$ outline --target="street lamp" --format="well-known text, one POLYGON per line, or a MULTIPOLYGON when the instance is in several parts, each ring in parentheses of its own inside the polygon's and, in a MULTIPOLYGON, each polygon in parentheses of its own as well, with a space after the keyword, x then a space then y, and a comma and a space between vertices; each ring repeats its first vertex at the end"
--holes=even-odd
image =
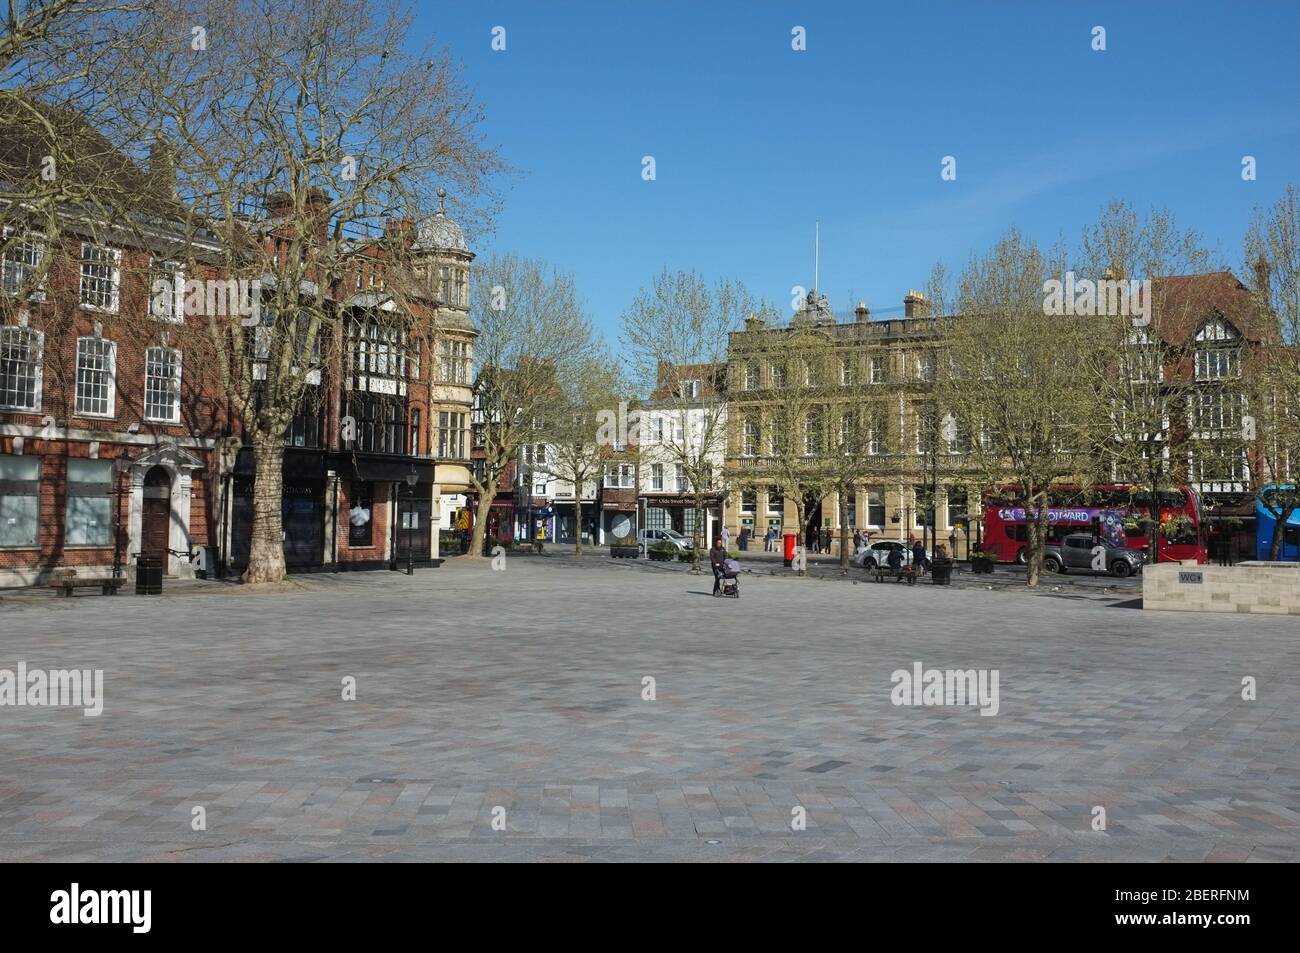
POLYGON ((114 500, 114 545, 112 571, 112 579, 121 579, 122 568, 121 563, 121 520, 122 498, 127 492, 123 485, 125 475, 129 472, 131 465, 130 459, 125 456, 118 456, 112 463, 114 478, 111 494, 114 500))
POLYGON ((418 476, 413 463, 405 478, 408 489, 408 511, 406 518, 406 522, 407 576, 413 576, 412 549, 410 536, 411 522, 414 514, 413 505, 413 495, 418 476))

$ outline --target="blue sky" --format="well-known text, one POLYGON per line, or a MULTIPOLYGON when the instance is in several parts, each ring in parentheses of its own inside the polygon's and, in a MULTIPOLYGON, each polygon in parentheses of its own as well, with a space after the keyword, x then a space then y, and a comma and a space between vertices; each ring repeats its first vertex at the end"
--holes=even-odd
POLYGON ((821 288, 838 312, 860 299, 884 317, 925 280, 936 258, 955 268, 1014 224, 1046 245, 1063 236, 1071 242, 1110 198, 1126 198, 1140 209, 1167 205, 1232 266, 1252 207, 1273 201, 1289 181, 1300 182, 1300 3, 1278 0, 1086 3, 1046 0, 928 3, 625 0, 444 3, 417 0, 416 31, 452 48, 487 111, 486 135, 523 174, 505 183, 504 208, 492 234, 472 236, 476 252, 509 251, 546 258, 573 275, 597 325, 615 343, 621 311, 639 287, 663 266, 740 279, 788 314, 791 285, 812 285, 814 220, 821 221, 821 288), (1241 180, 1242 156, 1257 158, 1257 181, 1241 180), (941 181, 941 159, 957 158, 957 180, 941 181), (806 27, 807 51, 791 50, 791 29, 806 27), (643 155, 655 156, 657 180, 641 179, 643 155), (506 27, 506 51, 491 50, 491 30, 506 27), (1090 48, 1095 25, 1106 28, 1106 52, 1090 48))

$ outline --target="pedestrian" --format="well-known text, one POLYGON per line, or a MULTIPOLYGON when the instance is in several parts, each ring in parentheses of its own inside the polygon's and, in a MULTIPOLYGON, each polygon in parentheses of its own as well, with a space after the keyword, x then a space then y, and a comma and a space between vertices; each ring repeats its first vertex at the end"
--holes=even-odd
POLYGON ((915 571, 919 573, 928 568, 924 543, 918 540, 914 544, 912 550, 912 562, 915 571))
POLYGON ((713 596, 719 595, 724 562, 727 558, 727 552, 721 536, 715 539, 713 547, 709 551, 710 563, 714 577, 713 596))
POLYGON ((860 530, 855 529, 852 541, 853 547, 853 551, 855 554, 863 547, 863 539, 860 530))
POLYGON ((820 553, 820 532, 814 528, 809 533, 809 548, 812 553, 820 553))
POLYGON ((826 542, 825 551, 829 553, 833 552, 834 540, 834 534, 833 530, 828 528, 826 531, 826 542))
POLYGON ((724 550, 729 550, 730 536, 728 528, 724 525, 721 529, 720 536, 724 550))
POLYGON ((893 545, 890 548, 887 558, 887 563, 891 572, 895 575, 895 582, 901 581, 903 558, 901 545, 893 545))
POLYGON ((769 525, 769 526, 765 534, 765 551, 770 552, 773 550, 775 538, 776 538, 775 528, 769 525))
POLYGON ((738 540, 739 550, 743 552, 747 550, 749 535, 750 531, 748 527, 743 527, 740 532, 738 540))

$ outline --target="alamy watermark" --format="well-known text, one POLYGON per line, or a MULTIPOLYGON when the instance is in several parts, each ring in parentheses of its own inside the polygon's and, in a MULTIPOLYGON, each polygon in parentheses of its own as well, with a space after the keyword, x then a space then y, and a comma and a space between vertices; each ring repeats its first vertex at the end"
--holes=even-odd
POLYGON ((91 670, 56 670, 28 669, 25 661, 19 660, 15 670, 0 669, 0 706, 33 707, 81 707, 85 717, 95 717, 103 712, 103 671, 99 669, 91 670))
POLYGON ((242 326, 253 327, 260 323, 261 282, 257 279, 229 279, 183 280, 178 277, 173 280, 158 278, 151 284, 151 313, 156 317, 178 318, 182 315, 229 316, 240 315, 242 326))
POLYGON ((73 882, 68 890, 56 890, 51 895, 50 923, 58 925, 103 924, 130 925, 133 933, 140 934, 151 932, 151 890, 102 890, 82 889, 79 883, 73 882))
POLYGON ((979 706, 981 716, 997 715, 999 708, 999 669, 942 670, 925 668, 921 662, 913 662, 913 670, 899 669, 892 672, 891 681, 894 685, 890 695, 892 703, 896 706, 979 706))
POLYGON ((1065 280, 1051 279, 1043 283, 1043 313, 1050 316, 1132 316, 1134 326, 1144 326, 1150 323, 1151 295, 1151 280, 1103 278, 1095 281, 1087 278, 1077 279, 1073 271, 1065 272, 1065 280))

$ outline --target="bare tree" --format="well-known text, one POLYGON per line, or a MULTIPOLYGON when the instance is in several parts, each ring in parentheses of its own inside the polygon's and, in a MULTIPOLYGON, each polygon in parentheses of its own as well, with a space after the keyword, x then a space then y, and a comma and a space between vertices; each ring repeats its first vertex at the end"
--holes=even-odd
POLYGON ((600 439, 602 426, 608 426, 610 416, 616 416, 623 392, 613 359, 600 349, 593 349, 592 356, 579 360, 569 375, 557 382, 555 400, 546 407, 543 428, 547 438, 545 459, 533 463, 533 469, 571 484, 574 489, 575 521, 575 559, 581 555, 583 518, 582 501, 584 487, 600 478, 607 462, 618 449, 617 442, 600 439))
POLYGON ((1167 294, 1169 278, 1180 275, 1197 275, 1207 270, 1210 258, 1196 232, 1179 228, 1171 212, 1157 209, 1142 218, 1123 201, 1114 201, 1102 210, 1097 221, 1084 229, 1079 252, 1081 276, 1098 287, 1095 329, 1099 346, 1091 352, 1092 361, 1083 371, 1095 382, 1099 398, 1109 407, 1110 438, 1102 443, 1112 480, 1133 484, 1148 499, 1150 510, 1143 522, 1148 538, 1149 559, 1154 563, 1158 552, 1160 492, 1176 480, 1194 435, 1205 431, 1185 425, 1192 408, 1192 396, 1202 389, 1188 368, 1185 333, 1192 320, 1201 317, 1210 302, 1197 291, 1206 284, 1185 283, 1190 293, 1167 294), (1149 281, 1145 295, 1137 282, 1149 281))
MULTIPOLYGON (((475 351, 476 368, 474 438, 482 466, 471 478, 480 503, 472 534, 470 555, 481 556, 488 511, 504 473, 525 445, 547 443, 553 412, 566 393, 574 394, 575 381, 594 358, 591 325, 579 301, 573 279, 540 260, 506 255, 483 260, 475 266, 471 316, 479 331, 475 351)), ((595 440, 594 423, 590 439, 595 440)))
POLYGON ((695 507, 693 571, 699 572, 704 548, 702 536, 707 502, 715 493, 725 496, 723 464, 727 439, 725 376, 729 338, 746 316, 772 313, 743 284, 723 279, 711 286, 695 272, 670 272, 665 268, 638 292, 622 316, 622 339, 632 383, 641 393, 650 395, 649 405, 642 410, 643 417, 657 417, 667 421, 661 440, 656 433, 652 452, 649 444, 640 448, 643 456, 650 453, 676 466, 685 478, 695 507))
POLYGON ((345 321, 356 304, 347 283, 382 259, 387 283, 366 307, 371 322, 391 324, 394 335, 408 334, 412 316, 402 293, 413 266, 413 238, 405 228, 378 235, 390 220, 432 215, 436 188, 453 185, 463 218, 473 219, 475 200, 488 194, 490 176, 501 168, 495 153, 482 142, 479 110, 449 54, 430 48, 407 52, 412 16, 401 4, 327 0, 296 8, 292 16, 271 0, 180 0, 157 14, 154 41, 118 63, 117 88, 134 90, 131 114, 141 139, 157 141, 174 164, 178 195, 192 212, 193 232, 215 235, 218 252, 204 262, 192 240, 181 252, 187 273, 215 266, 226 281, 248 282, 239 307, 203 308, 208 336, 228 395, 254 450, 255 465, 252 538, 246 582, 275 581, 284 575, 280 506, 284 436, 321 364, 341 365, 345 321))
POLYGON ((761 469, 771 484, 779 487, 787 500, 792 499, 796 510, 800 545, 806 545, 811 499, 820 500, 843 483, 842 461, 837 456, 840 440, 834 429, 838 424, 837 408, 839 363, 834 341, 835 326, 793 325, 765 339, 767 354, 759 359, 768 369, 772 398, 766 405, 762 421, 761 469))
POLYGON ((1252 292, 1266 327, 1266 345, 1247 354, 1245 377, 1250 387, 1257 469, 1261 477, 1256 496, 1276 521, 1269 559, 1278 560, 1287 522, 1300 505, 1300 491, 1295 470, 1300 452, 1300 192, 1293 183, 1272 205, 1255 213, 1244 240, 1245 274, 1251 275, 1252 292))
POLYGON ((1053 265, 1037 246, 1012 230, 986 254, 974 256, 958 278, 954 310, 948 313, 941 282, 932 281, 932 296, 946 353, 937 365, 935 390, 936 408, 952 415, 958 427, 972 434, 967 462, 982 476, 986 487, 1006 483, 1007 504, 1026 514, 1028 586, 1038 586, 1049 527, 1049 494, 1054 483, 1065 481, 1084 488, 1093 485, 1107 410, 1090 376, 1077 370, 1094 364, 1095 333, 1088 319, 1044 315, 1044 282, 1063 273, 1063 255, 1053 265))
POLYGON ((114 97, 104 94, 104 78, 111 75, 116 61, 148 36, 147 0, 11 0, 0 22, 0 257, 16 265, 6 269, 4 292, 22 302, 40 293, 58 257, 57 252, 66 235, 97 236, 131 232, 138 239, 145 215, 168 219, 174 210, 160 203, 129 153, 132 140, 114 97))

